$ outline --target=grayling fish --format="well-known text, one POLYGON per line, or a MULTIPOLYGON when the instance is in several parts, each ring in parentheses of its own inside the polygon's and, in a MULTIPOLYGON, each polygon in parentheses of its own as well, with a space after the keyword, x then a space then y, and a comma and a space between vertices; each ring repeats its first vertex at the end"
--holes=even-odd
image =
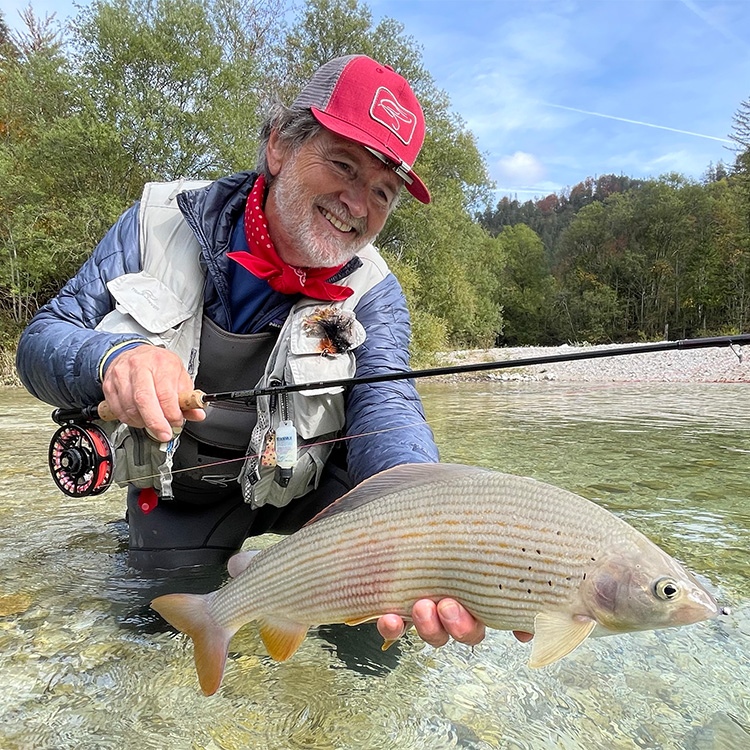
POLYGON ((230 638, 247 622, 258 621, 265 646, 273 659, 286 660, 294 654, 311 626, 330 623, 358 624, 391 612, 408 619, 417 599, 453 597, 490 628, 534 632, 529 666, 542 667, 566 656, 592 634, 603 635, 684 625, 712 618, 720 612, 714 599, 688 571, 634 528, 605 509, 571 492, 528 478, 456 464, 410 464, 390 469, 363 482, 294 534, 252 557, 242 553, 229 562, 233 580, 208 595, 170 594, 155 599, 151 606, 175 627, 191 636, 200 684, 205 694, 213 694, 221 684, 230 638))

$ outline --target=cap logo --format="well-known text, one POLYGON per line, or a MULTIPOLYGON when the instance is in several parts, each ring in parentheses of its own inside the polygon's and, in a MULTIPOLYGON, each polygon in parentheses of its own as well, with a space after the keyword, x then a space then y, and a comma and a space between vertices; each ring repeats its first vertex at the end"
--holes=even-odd
POLYGON ((370 116, 389 130, 405 144, 409 145, 414 134, 417 122, 417 118, 414 113, 407 109, 399 103, 395 95, 385 87, 379 87, 376 93, 370 108, 370 116))

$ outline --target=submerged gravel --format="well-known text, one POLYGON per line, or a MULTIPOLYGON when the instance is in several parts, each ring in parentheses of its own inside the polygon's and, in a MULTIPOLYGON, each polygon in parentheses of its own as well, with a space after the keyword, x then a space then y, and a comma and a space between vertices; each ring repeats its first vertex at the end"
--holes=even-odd
MULTIPOLYGON (((750 346, 741 347, 734 345, 688 350, 671 350, 659 352, 639 353, 485 371, 445 377, 453 379, 519 381, 610 382, 750 382, 750 346)), ((521 347, 455 351, 440 356, 441 366, 525 359, 537 357, 604 350, 625 350, 627 345, 564 345, 557 347, 521 347)))

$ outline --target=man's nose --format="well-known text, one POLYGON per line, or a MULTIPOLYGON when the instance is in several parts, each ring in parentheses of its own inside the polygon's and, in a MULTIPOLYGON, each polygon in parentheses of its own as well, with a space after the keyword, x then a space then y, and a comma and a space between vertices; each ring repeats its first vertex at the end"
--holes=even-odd
POLYGON ((342 191, 340 198, 347 208, 353 218, 363 218, 367 216, 367 199, 369 187, 359 180, 350 182, 342 191))

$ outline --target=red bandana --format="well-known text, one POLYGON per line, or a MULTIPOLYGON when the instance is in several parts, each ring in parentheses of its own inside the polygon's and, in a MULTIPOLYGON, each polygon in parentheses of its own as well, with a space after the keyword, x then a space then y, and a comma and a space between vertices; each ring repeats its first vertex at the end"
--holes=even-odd
POLYGON ((243 251, 229 252, 227 256, 241 265, 258 278, 266 280, 273 289, 285 294, 294 294, 299 293, 315 299, 331 301, 342 301, 353 294, 353 289, 326 282, 345 265, 329 268, 305 268, 292 266, 284 262, 277 253, 269 236, 267 221, 262 208, 265 189, 265 176, 259 175, 248 197, 244 217, 244 224, 246 239, 251 252, 243 251))

